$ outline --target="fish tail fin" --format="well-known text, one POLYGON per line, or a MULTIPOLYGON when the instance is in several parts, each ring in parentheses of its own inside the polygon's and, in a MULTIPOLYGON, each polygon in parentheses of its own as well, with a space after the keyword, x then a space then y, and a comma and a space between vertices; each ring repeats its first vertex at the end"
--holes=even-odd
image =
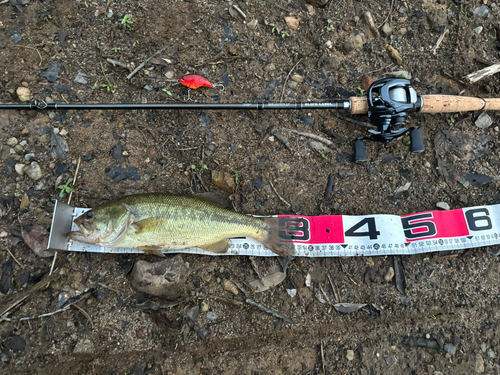
POLYGON ((277 254, 281 256, 296 256, 296 251, 293 242, 285 240, 280 237, 279 217, 270 217, 268 218, 263 218, 263 220, 268 226, 268 232, 266 237, 260 240, 265 246, 277 254))

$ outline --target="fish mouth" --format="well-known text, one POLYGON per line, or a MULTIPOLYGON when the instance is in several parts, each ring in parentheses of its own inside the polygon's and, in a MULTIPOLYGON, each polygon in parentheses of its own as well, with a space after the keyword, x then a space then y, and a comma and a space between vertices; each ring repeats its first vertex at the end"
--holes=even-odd
POLYGON ((89 243, 89 237, 92 233, 92 227, 90 224, 83 221, 79 221, 78 219, 74 221, 79 230, 77 231, 72 231, 67 233, 66 237, 72 240, 75 240, 81 242, 89 243))

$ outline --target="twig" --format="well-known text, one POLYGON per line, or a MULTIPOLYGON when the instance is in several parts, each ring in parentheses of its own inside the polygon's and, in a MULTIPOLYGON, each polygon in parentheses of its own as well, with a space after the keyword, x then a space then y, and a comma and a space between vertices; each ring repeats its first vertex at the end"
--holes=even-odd
POLYGON ((121 61, 108 58, 105 60, 110 63, 114 66, 119 66, 124 68, 130 70, 130 65, 124 62, 121 62, 121 61))
POLYGON ((391 15, 393 11, 395 0, 392 0, 391 3, 391 7, 389 12, 387 16, 384 20, 379 27, 380 28, 385 24, 391 15))
POLYGON ((271 130, 271 134, 277 139, 284 144, 287 149, 291 152, 292 156, 294 155, 293 151, 290 146, 288 139, 280 133, 278 129, 274 128, 271 130))
MULTIPOLYGON (((81 162, 81 155, 78 160, 77 166, 75 172, 73 180, 71 184, 71 185, 75 186, 75 185, 77 178, 81 162)), ((70 205, 72 197, 72 193, 71 191, 68 200, 68 205, 70 205)))
POLYGON ((246 14, 235 4, 234 4, 231 6, 243 16, 243 18, 247 18, 246 14))
POLYGON ((152 55, 142 63, 127 76, 126 78, 129 80, 141 69, 154 57, 161 53, 169 47, 173 45, 178 39, 179 38, 176 38, 161 49, 152 55))
POLYGON ((320 347, 321 351, 322 365, 323 374, 326 374, 325 369, 325 363, 324 350, 323 341, 321 337, 320 340, 320 347))
POLYGON ((237 306, 242 306, 243 304, 242 302, 234 299, 222 297, 223 296, 209 295, 208 294, 208 298, 211 298, 222 301, 226 303, 233 304, 237 306))
POLYGON ((455 127, 459 124, 465 121, 472 119, 472 115, 470 115, 466 117, 458 121, 457 121, 453 124, 455 127))
POLYGON ((127 293, 123 293, 118 290, 101 283, 97 283, 98 285, 102 287, 110 290, 113 291, 118 294, 125 294, 127 293))
POLYGON ((41 66, 43 61, 43 59, 41 53, 38 51, 39 50, 33 47, 20 45, 15 45, 15 47, 19 47, 33 50, 37 52, 39 56, 40 60, 39 66, 41 66))
POLYGON ((357 77, 357 79, 358 79, 364 75, 366 75, 383 70, 388 68, 394 65, 394 63, 390 63, 389 65, 382 67, 378 69, 373 70, 368 72, 366 72, 357 77))
POLYGON ((282 102, 283 97, 286 85, 289 78, 291 74, 298 65, 302 60, 301 58, 292 68, 289 72, 285 80, 282 91, 280 99, 280 102, 282 102))
POLYGON ((25 267, 24 265, 19 262, 7 246, 6 249, 7 251, 14 260, 20 267, 24 269, 25 267))
POLYGON ((355 281, 354 280, 348 273, 340 259, 339 258, 339 262, 343 271, 345 274, 350 280, 352 282, 356 285, 359 286, 359 284, 355 281))
POLYGON ((21 303, 26 299, 32 294, 40 290, 51 282, 55 280, 60 277, 60 274, 55 274, 51 276, 48 276, 37 284, 31 289, 23 293, 18 297, 11 303, 1 310, 0 311, 0 321, 2 321, 4 315, 12 309, 21 303))
POLYGON ((499 63, 492 65, 483 69, 479 70, 468 75, 466 77, 470 83, 473 83, 478 81, 486 77, 494 74, 500 71, 500 63, 499 63))
POLYGON ((359 121, 337 114, 338 118, 342 119, 342 120, 350 122, 357 125, 369 128, 376 129, 377 129, 377 127, 371 124, 364 122, 359 121))
POLYGON ((330 275, 328 274, 327 276, 329 280, 331 286, 336 299, 337 304, 338 303, 342 303, 341 302, 340 298, 336 290, 335 286, 332 281, 330 275))
POLYGON ((438 39, 436 44, 432 50, 432 54, 434 55, 436 54, 436 50, 438 49, 444 38, 448 33, 449 31, 450 30, 446 27, 445 29, 438 39))
POLYGON ((49 276, 51 276, 55 265, 56 259, 57 261, 57 256, 58 252, 55 252, 54 255, 53 261, 50 269, 49 276))
POLYGON ((285 200, 285 199, 281 197, 273 185, 271 181, 270 180, 270 184, 273 190, 277 196, 280 200, 281 201, 289 207, 293 206, 285 200))
POLYGON ((76 305, 72 305, 75 307, 82 312, 82 313, 87 319, 90 323, 92 327, 92 329, 95 329, 95 327, 90 315, 82 308, 79 306, 75 304, 76 305))
POLYGON ((294 322, 288 318, 260 304, 249 298, 248 297, 245 301, 245 302, 259 309, 264 312, 274 316, 285 321, 286 322, 290 324, 295 324, 295 322, 294 322))
POLYGON ((301 132, 296 130, 290 129, 284 129, 298 135, 300 135, 309 138, 314 139, 321 142, 325 143, 327 145, 331 146, 335 146, 335 143, 325 138, 311 133, 301 132))

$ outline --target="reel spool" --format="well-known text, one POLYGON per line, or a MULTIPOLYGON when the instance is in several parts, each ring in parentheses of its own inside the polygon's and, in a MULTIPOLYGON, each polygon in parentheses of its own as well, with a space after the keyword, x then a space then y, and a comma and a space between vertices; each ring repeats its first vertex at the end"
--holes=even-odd
POLYGON ((364 162, 368 160, 365 149, 365 140, 380 142, 387 144, 394 139, 400 137, 409 132, 411 143, 410 151, 416 153, 423 152, 425 149, 423 142, 422 133, 418 128, 405 129, 406 119, 410 113, 418 112, 422 108, 423 100, 416 92, 409 80, 400 78, 388 78, 376 81, 371 85, 368 91, 368 104, 369 108, 368 115, 373 125, 377 126, 377 130, 369 130, 370 136, 359 138, 354 141, 354 161, 358 163, 364 162))

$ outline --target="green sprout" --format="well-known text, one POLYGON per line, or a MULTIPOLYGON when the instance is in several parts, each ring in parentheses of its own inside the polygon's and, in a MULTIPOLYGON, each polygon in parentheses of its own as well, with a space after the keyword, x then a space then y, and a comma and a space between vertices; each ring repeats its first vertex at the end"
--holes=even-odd
POLYGON ((327 31, 331 32, 331 30, 332 32, 334 28, 333 21, 330 19, 328 19, 327 22, 328 22, 327 31))
POLYGON ((272 23, 268 25, 272 26, 272 33, 274 34, 275 31, 279 32, 279 29, 277 25, 273 23, 272 23))
POLYGON ((454 117, 450 117, 450 119, 448 121, 449 126, 452 127, 454 126, 455 122, 455 121, 454 117))
POLYGON ((66 192, 68 194, 71 193, 75 193, 76 191, 72 188, 69 185, 73 182, 73 178, 69 178, 66 183, 66 184, 59 185, 57 188, 61 190, 58 197, 63 198, 66 192))
POLYGON ((238 170, 237 172, 235 169, 234 174, 233 176, 235 180, 235 184, 238 185, 239 181, 239 175, 238 170))
POLYGON ((318 150, 318 153, 323 159, 328 160, 328 158, 323 150, 318 150))
POLYGON ((101 87, 106 88, 108 92, 112 92, 116 90, 119 87, 113 84, 109 83, 110 84, 101 84, 101 87))
POLYGON ((365 89, 364 91, 361 87, 357 87, 357 89, 363 97, 364 93, 365 95, 365 89))
POLYGON ((151 180, 156 180, 157 176, 157 173, 152 173, 150 177, 151 180))
POLYGON ((281 31, 281 35, 282 39, 286 39, 284 38, 291 35, 286 31, 281 31))
POLYGON ((172 96, 172 93, 166 89, 164 88, 161 90, 167 94, 167 95, 172 96))
POLYGON ((115 53, 117 53, 122 49, 119 47, 114 47, 112 48, 115 53))
POLYGON ((132 14, 126 14, 120 21, 122 25, 126 25, 126 26, 129 30, 133 30, 133 26, 132 26, 135 20, 132 14))
POLYGON ((194 171, 196 169, 196 165, 192 164, 194 165, 191 165, 191 169, 194 171))

